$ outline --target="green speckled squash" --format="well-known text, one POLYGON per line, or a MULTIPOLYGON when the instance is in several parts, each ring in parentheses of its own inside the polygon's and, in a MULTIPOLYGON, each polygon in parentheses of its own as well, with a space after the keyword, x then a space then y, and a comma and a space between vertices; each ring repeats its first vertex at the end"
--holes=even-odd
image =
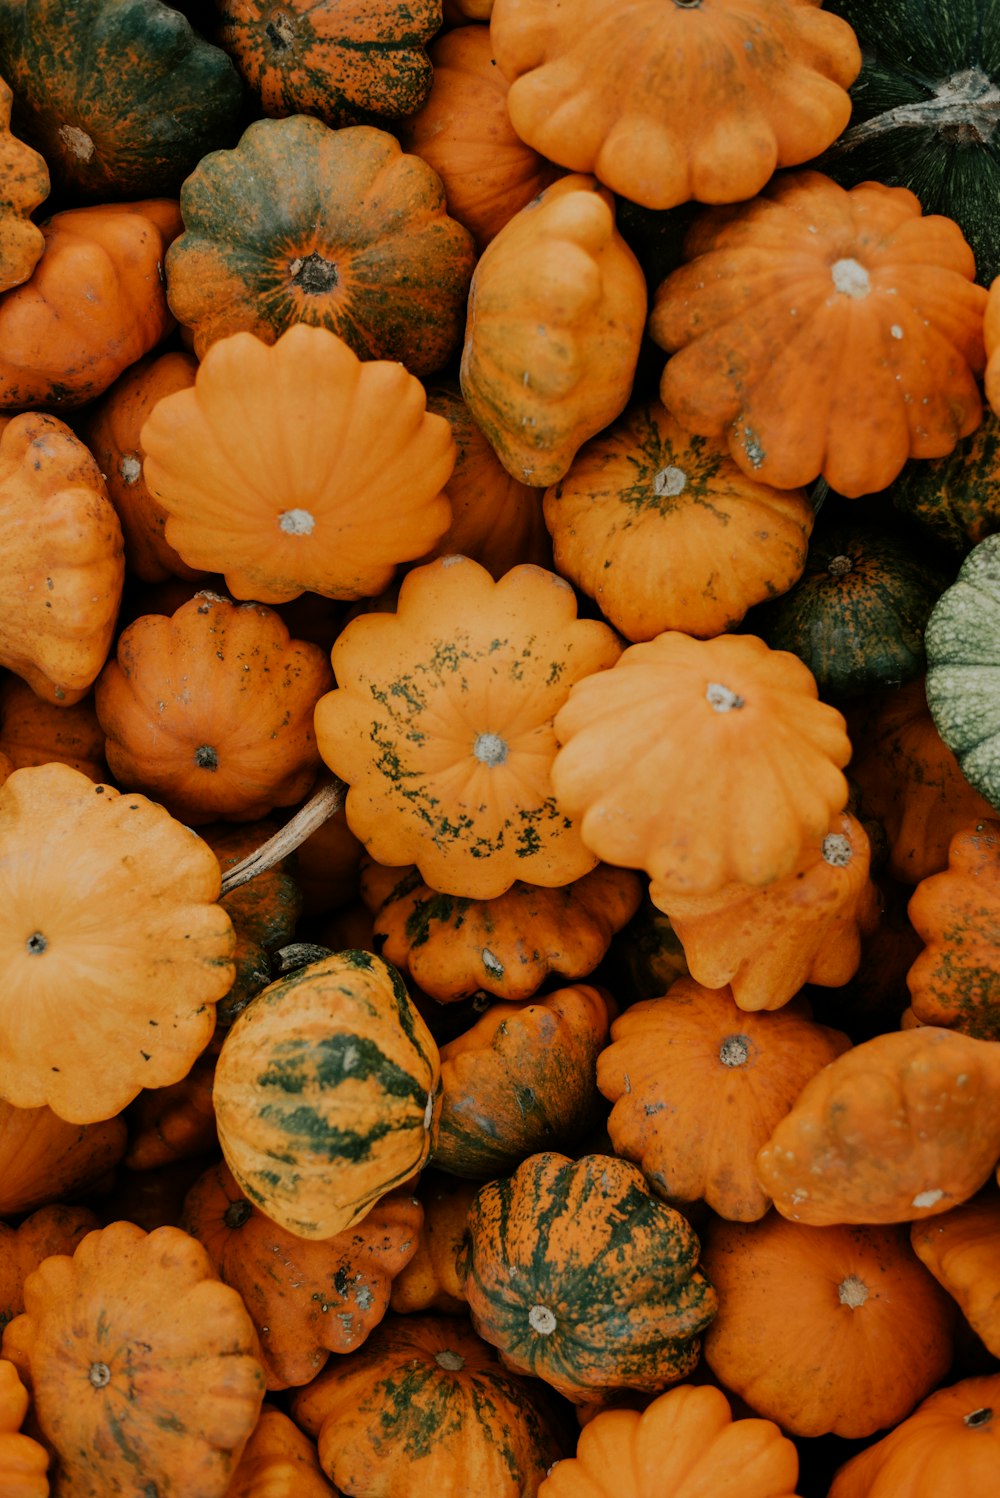
POLYGON ((554 1461, 569 1452, 543 1386, 508 1372, 463 1319, 451 1316, 389 1315, 357 1352, 335 1359, 310 1385, 293 1395, 291 1410, 296 1423, 317 1441, 320 1463, 340 1492, 392 1498, 481 1494, 490 1498, 531 1498, 554 1461))
POLYGON ((310 964, 264 989, 238 1017, 223 1043, 216 1069, 214 1100, 222 1154, 244 1194, 273 1220, 295 1236, 311 1239, 328 1238, 357 1222, 381 1196, 419 1171, 428 1158, 439 1110, 439 1059, 436 1045, 395 970, 371 953, 351 949, 310 964))
POLYGON ((898 510, 915 521, 936 540, 960 555, 965 554, 988 535, 1000 532, 1000 419, 987 408, 982 423, 972 435, 962 440, 948 457, 934 460, 912 460, 886 492, 898 510))
POLYGON ((822 519, 812 537, 802 577, 782 596, 754 610, 745 626, 775 649, 793 652, 810 668, 823 697, 836 700, 883 688, 899 686, 923 674, 925 663, 923 633, 931 609, 952 578, 946 567, 937 566, 901 527, 891 529, 859 519, 823 525, 822 519))
POLYGON ((996 129, 1000 90, 1000 37, 995 0, 858 0, 825 0, 824 9, 849 21, 862 47, 862 69, 851 90, 852 113, 850 126, 820 160, 823 169, 847 185, 867 180, 910 188, 918 197, 926 214, 943 214, 957 221, 975 253, 978 281, 987 286, 1000 269, 1000 136, 996 129))
POLYGON ((76 203, 172 195, 203 154, 229 144, 237 135, 243 96, 240 78, 226 53, 204 39, 175 7, 155 0, 0 0, 0 71, 14 90, 14 128, 46 158, 54 188, 76 203))
POLYGON ((498 1348, 505 1366, 540 1377, 577 1405, 602 1398, 617 1388, 654 1392, 687 1376, 699 1361, 699 1335, 716 1314, 716 1293, 697 1268, 700 1242, 685 1217, 652 1195, 637 1166, 610 1155, 589 1155, 575 1161, 557 1153, 531 1155, 510 1177, 485 1184, 471 1204, 462 1270, 473 1323, 480 1335, 498 1348))
POLYGON ((955 755, 966 779, 992 806, 1000 810, 1000 534, 986 537, 967 557, 954 584, 943 593, 929 618, 925 638, 928 666, 926 680, 927 702, 941 738, 955 755))
POLYGON ((409 115, 420 107, 430 89, 434 71, 424 46, 441 26, 441 0, 382 0, 362 5, 356 0, 286 0, 278 5, 269 0, 216 0, 218 22, 215 37, 237 66, 266 116, 281 117, 301 113, 318 117, 333 127, 409 115))
POLYGON ((334 130, 308 115, 253 121, 234 148, 205 154, 184 184, 179 201, 185 228, 166 259, 167 297, 176 318, 193 330, 194 351, 200 359, 215 340, 243 330, 271 344, 294 322, 328 327, 362 358, 398 360, 419 377, 441 370, 461 340, 475 253, 471 234, 448 215, 441 180, 421 158, 403 153, 393 135, 365 124, 334 130))

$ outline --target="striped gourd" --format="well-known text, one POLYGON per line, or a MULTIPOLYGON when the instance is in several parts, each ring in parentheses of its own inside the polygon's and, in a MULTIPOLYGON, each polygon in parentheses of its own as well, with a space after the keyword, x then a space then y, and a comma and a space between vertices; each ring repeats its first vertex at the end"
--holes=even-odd
POLYGON ((414 1007, 397 972, 377 956, 350 949, 311 964, 264 989, 239 1016, 225 1040, 217 1064, 214 1097, 220 1143, 226 1161, 244 1193, 278 1224, 302 1238, 328 1238, 357 1222, 378 1198, 419 1170, 427 1159, 439 1109, 439 1059, 436 1044, 414 1007))

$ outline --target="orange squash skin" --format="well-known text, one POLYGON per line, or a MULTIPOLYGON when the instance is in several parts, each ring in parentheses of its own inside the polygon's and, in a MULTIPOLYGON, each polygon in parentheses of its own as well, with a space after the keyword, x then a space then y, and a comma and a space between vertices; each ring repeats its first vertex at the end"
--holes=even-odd
POLYGON ((257 1424, 242 1454, 226 1494, 226 1498, 336 1498, 336 1493, 322 1472, 314 1443, 279 1409, 265 1403, 257 1424))
POLYGON ((50 1489, 48 1477, 49 1457, 44 1447, 20 1429, 29 1405, 29 1396, 13 1363, 7 1359, 0 1359, 0 1487, 6 1498, 49 1498, 50 1489))
POLYGON ((995 1357, 1000 1357, 1000 1196, 991 1184, 974 1198, 930 1220, 912 1223, 911 1242, 915 1253, 957 1303, 970 1326, 995 1357))
POLYGON ((28 279, 46 247, 42 230, 31 219, 30 214, 48 195, 50 185, 48 167, 40 154, 15 136, 10 129, 13 95, 9 85, 0 77, 0 226, 0 293, 28 279))
POLYGON ((70 1124, 46 1106, 19 1109, 0 1099, 0 1217, 13 1217, 71 1196, 81 1196, 97 1185, 122 1158, 128 1144, 125 1119, 119 1115, 87 1125, 70 1124))

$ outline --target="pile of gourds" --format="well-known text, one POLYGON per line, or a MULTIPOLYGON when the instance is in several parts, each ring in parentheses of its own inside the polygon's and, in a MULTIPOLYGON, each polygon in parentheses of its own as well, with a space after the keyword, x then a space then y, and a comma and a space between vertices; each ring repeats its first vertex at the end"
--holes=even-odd
POLYGON ((0 946, 0 1492, 7 1498, 419 1498, 938 1498, 1000 1491, 1000 282, 1000 39, 988 0, 408 0, 215 0, 0 0, 0 946))

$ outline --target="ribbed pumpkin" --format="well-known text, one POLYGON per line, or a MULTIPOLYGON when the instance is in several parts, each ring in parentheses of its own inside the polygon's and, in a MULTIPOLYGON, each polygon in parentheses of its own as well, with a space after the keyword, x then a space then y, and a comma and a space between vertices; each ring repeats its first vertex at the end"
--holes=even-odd
POLYGON ((129 1140, 124 1162, 129 1170, 146 1171, 213 1152, 217 1149, 217 1136, 212 1095, 219 1040, 218 1029, 206 1048, 194 1062, 185 1076, 171 1085, 143 1090, 128 1108, 129 1140))
POLYGON ((214 1095, 219 1137, 224 1156, 242 1192, 277 1224, 299 1238, 327 1239, 357 1223, 378 1199, 421 1169, 430 1151, 440 1106, 438 1050, 394 969, 369 952, 349 950, 305 966, 264 989, 238 1017, 226 1036, 217 1062, 214 1095))
POLYGON ((109 774, 104 755, 104 735, 96 716, 91 692, 72 704, 45 701, 20 677, 11 675, 0 683, 0 750, 15 768, 61 761, 80 771, 96 782, 107 781, 109 774))
POLYGON ((863 1437, 898 1422, 946 1375, 951 1361, 954 1306, 911 1250, 906 1226, 802 1226, 771 1213, 759 1221, 748 1223, 713 1221, 706 1234, 703 1263, 719 1295, 719 1313, 705 1335, 705 1360, 722 1383, 757 1411, 793 1435, 863 1437))
POLYGON ((544 509, 558 570, 597 602, 606 618, 631 641, 646 640, 669 628, 705 638, 737 625, 751 605, 784 592, 801 576, 813 523, 813 508, 803 491, 780 491, 743 474, 718 440, 684 433, 658 400, 648 400, 631 407, 616 423, 587 442, 577 453, 565 477, 545 492, 544 509))
POLYGON ((662 1498, 749 1498, 794 1498, 799 1462, 796 1446, 770 1421, 753 1418, 734 1420, 726 1396, 715 1386, 683 1384, 660 1395, 642 1411, 619 1409, 601 1411, 584 1427, 574 1456, 555 1464, 539 1490, 538 1498, 662 1498))
POLYGON ((551 889, 516 881, 506 892, 484 901, 438 893, 421 880, 418 870, 385 868, 367 859, 361 873, 361 894, 374 916, 374 938, 378 952, 438 1002, 446 1003, 483 994, 514 1002, 531 998, 550 976, 582 979, 599 965, 615 932, 623 928, 638 907, 642 882, 634 872, 601 865, 579 879, 551 889))
POLYGON ((841 713, 819 701, 814 677, 796 656, 771 650, 756 636, 723 635, 704 642, 673 630, 629 647, 611 671, 596 673, 575 684, 554 722, 560 748, 551 771, 558 807, 579 823, 584 844, 606 862, 644 869, 661 885, 676 891, 707 893, 732 880, 761 886, 791 871, 807 838, 825 836, 832 816, 846 805, 848 789, 842 770, 852 752, 841 713))
POLYGON ((415 1253, 423 1209, 411 1193, 400 1190, 386 1194, 352 1227, 321 1241, 305 1242, 271 1221, 240 1190, 225 1164, 219 1163, 200 1176, 185 1197, 181 1226, 204 1246, 219 1277, 238 1291, 257 1329, 269 1390, 308 1384, 325 1365, 331 1353, 344 1354, 360 1346, 387 1310, 391 1282, 415 1253))
POLYGON ((13 1363, 6 1359, 0 1359, 0 1486, 6 1498, 48 1498, 50 1490, 48 1478, 49 1458, 45 1448, 29 1435, 21 1433, 20 1428, 29 1407, 29 1396, 20 1379, 13 1363))
POLYGON ((0 1016, 0 1095, 20 1109, 47 1105, 71 1123, 88 1124, 117 1114, 144 1087, 165 1086, 182 1078, 212 1036, 215 1003, 231 985, 233 933, 229 917, 216 902, 220 887, 219 861, 205 843, 155 802, 99 784, 62 763, 15 770, 0 791, 0 929, 5 977, 0 1016))
POLYGON ((237 1292, 219 1282, 201 1245, 177 1228, 163 1227, 148 1234, 131 1222, 121 1221, 87 1235, 72 1254, 49 1257, 25 1280, 25 1310, 4 1332, 3 1349, 30 1388, 37 1427, 59 1470, 59 1489, 68 1494, 107 1494, 134 1490, 136 1472, 164 1498, 197 1493, 204 1498, 224 1498, 237 1461, 256 1424, 264 1393, 264 1373, 256 1354, 256 1333, 237 1292))
POLYGON ((277 807, 297 804, 312 786, 320 764, 312 727, 314 705, 333 680, 323 650, 309 642, 292 640, 280 616, 267 607, 201 591, 171 616, 143 615, 120 634, 115 658, 107 662, 95 689, 96 712, 106 735, 107 762, 119 783, 143 789, 191 826, 216 820, 257 821, 277 807))
POLYGON ((836 1471, 828 1498, 939 1498, 948 1493, 987 1493, 995 1486, 1000 1456, 1000 1374, 965 1379, 934 1391, 910 1415, 886 1435, 850 1459, 836 1471))
POLYGON ((20 1109, 0 1099, 0 1217, 15 1217, 46 1204, 87 1193, 104 1179, 123 1156, 127 1145, 127 1126, 120 1114, 88 1125, 71 1124, 58 1116, 47 1106, 20 1109))
POLYGON ((978 426, 983 411, 976 377, 984 367, 983 325, 986 291, 974 283, 974 256, 956 223, 939 216, 922 217, 919 200, 907 190, 867 181, 848 191, 816 171, 781 174, 748 203, 706 211, 697 218, 684 244, 687 263, 671 273, 656 291, 649 327, 655 341, 671 353, 661 381, 660 397, 679 422, 696 434, 725 436, 732 457, 745 472, 780 488, 806 484, 822 475, 838 494, 852 498, 882 489, 896 477, 908 457, 941 458, 978 426))
POLYGON ((348 344, 326 329, 295 325, 271 343, 245 332, 218 340, 205 354, 192 385, 158 401, 141 429, 146 484, 166 514, 165 539, 191 566, 222 574, 235 597, 274 605, 292 600, 306 591, 349 600, 374 595, 390 584, 397 564, 424 555, 451 523, 451 509, 443 490, 452 470, 456 448, 447 421, 426 410, 423 385, 395 361, 357 357, 348 344))
POLYGON ((846 1223, 895 1223, 913 1221, 941 1213, 971 1197, 991 1175, 1000 1154, 1000 1047, 939 1027, 923 1026, 876 1036, 842 1054, 809 1082, 756 1158, 757 1178, 783 1216, 814 1227, 846 1223))
POLYGON ((816 155, 840 133, 851 114, 847 90, 860 66, 860 51, 850 26, 815 8, 811 0, 741 0, 737 3, 659 5, 648 0, 591 0, 554 11, 545 0, 495 0, 490 26, 498 63, 510 83, 509 108, 517 134, 548 157, 576 171, 592 171, 618 194, 651 208, 666 209, 693 197, 713 203, 753 197, 778 167, 798 164, 816 155))
POLYGON ((650 897, 667 915, 684 951, 691 975, 711 990, 728 986, 736 1003, 742 1010, 777 1009, 790 1000, 808 983, 823 987, 840 987, 856 973, 861 959, 861 938, 877 927, 882 901, 870 877, 870 842, 862 824, 846 811, 834 817, 824 837, 806 841, 792 871, 764 886, 730 883, 707 893, 676 893, 652 880, 650 897))
POLYGON ((466 1305, 459 1267, 464 1244, 468 1210, 480 1184, 429 1169, 421 1174, 416 1194, 423 1209, 423 1218, 414 1255, 393 1280, 390 1295, 391 1310, 405 1314, 428 1311, 462 1315, 466 1305))
POLYGON ((390 1316, 372 1333, 364 1347, 333 1362, 306 1388, 296 1392, 290 1405, 294 1419, 317 1443, 321 1465, 340 1491, 399 1498, 421 1491, 442 1495, 490 1494, 490 1498, 522 1498, 535 1493, 547 1469, 563 1452, 559 1422, 539 1384, 506 1371, 493 1353, 460 1318, 427 1316, 390 1316))
POLYGON ((1000 417, 988 410, 976 431, 960 442, 948 457, 936 460, 908 463, 886 493, 899 512, 916 521, 924 531, 958 555, 966 553, 987 535, 1000 530, 1000 417))
POLYGON ((995 1183, 990 1183, 974 1198, 929 1221, 915 1222, 911 1228, 911 1243, 916 1254, 958 1305, 972 1329, 995 1357, 1000 1357, 1000 1200, 995 1183))
POLYGON ((59 418, 41 413, 25 413, 7 423, 0 435, 0 545, 3 551, 7 584, 0 606, 0 662, 23 678, 35 693, 52 703, 71 705, 82 700, 104 664, 111 643, 124 580, 122 533, 100 471, 88 449, 59 418))
POLYGON ((165 249, 182 225, 176 203, 161 198, 136 202, 63 210, 44 223, 45 250, 29 279, 4 294, 0 306, 0 411, 73 408, 102 394, 130 364, 153 349, 175 325, 166 301, 162 277, 165 249))
POLYGON ((923 1024, 942 1026, 985 1040, 1000 1040, 1000 979, 997 956, 1000 946, 1000 821, 984 819, 956 833, 951 841, 947 869, 920 881, 910 900, 907 914, 925 947, 909 970, 906 980, 914 1016, 923 1024))
POLYGON ((613 1156, 592 1154, 573 1160, 554 1152, 531 1155, 510 1177, 483 1185, 470 1208, 462 1272, 473 1324, 481 1336, 498 1348, 505 1367, 540 1378, 578 1405, 622 1388, 656 1391, 687 1376, 699 1360, 700 1335, 718 1309, 714 1289, 698 1269, 699 1241, 685 1217, 652 1196, 637 1167, 613 1156))
POLYGON ((471 234, 447 214, 441 179, 420 158, 403 153, 393 135, 364 124, 333 130, 307 114, 283 120, 254 120, 233 149, 205 154, 183 185, 180 204, 185 228, 166 260, 168 301, 177 319, 191 329, 198 358, 219 338, 244 330, 271 344, 295 321, 324 326, 341 336, 362 359, 398 360, 419 377, 443 368, 460 341, 467 293, 475 255, 471 234))
MULTIPOLYGON (((53 1203, 36 1210, 14 1227, 0 1221, 0 1334, 9 1321, 24 1311, 23 1287, 25 1278, 45 1259, 54 1254, 72 1254, 83 1236, 100 1227, 99 1218, 87 1207, 53 1203)), ((7 1490, 0 1485, 0 1491, 7 1497, 7 1490)))
POLYGON ((637 1163, 657 1194, 677 1204, 703 1200, 721 1217, 743 1221, 761 1218, 771 1203, 755 1178, 754 1163, 758 1151, 811 1077, 850 1045, 846 1035, 812 1021, 806 1004, 790 1004, 773 1014, 748 1015, 738 1010, 728 989, 709 990, 690 978, 680 978, 664 996, 634 1004, 612 1022, 611 1039, 597 1060, 597 1086, 613 1105, 607 1126, 616 1153, 637 1163))
POLYGON ((226 1493, 226 1498, 336 1498, 336 1493, 322 1472, 314 1444, 283 1411, 265 1403, 256 1426, 242 1454, 226 1493))
POLYGON ((204 152, 226 145, 237 129, 243 98, 238 74, 226 53, 207 42, 175 7, 156 0, 133 0, 125 7, 117 0, 74 0, 69 10, 63 0, 2 0, 0 7, 0 70, 14 89, 19 130, 43 153, 59 191, 73 201, 104 202, 122 198, 173 194, 204 152))
POLYGON ((613 664, 621 648, 611 628, 596 621, 578 619, 573 589, 558 575, 530 565, 515 567, 496 583, 485 569, 467 558, 451 556, 416 569, 403 578, 396 612, 360 615, 344 628, 333 649, 336 687, 316 704, 315 727, 321 757, 348 785, 347 822, 375 859, 387 865, 416 864, 425 882, 438 892, 476 899, 494 898, 519 880, 555 888, 585 875, 599 860, 585 847, 573 822, 555 803, 549 773, 557 747, 552 722, 575 680, 613 664))
POLYGON ((8 84, 0 77, 0 218, 0 293, 20 284, 30 276, 44 249, 45 241, 41 231, 31 218, 32 211, 48 196, 50 183, 47 164, 41 155, 14 135, 10 127, 13 96, 8 84))
POLYGON ((646 286, 639 263, 616 228, 613 196, 590 176, 575 174, 558 178, 508 221, 482 253, 472 278, 460 374, 463 396, 507 471, 528 485, 546 486, 562 478, 580 446, 621 413, 631 392, 647 310, 646 286))

